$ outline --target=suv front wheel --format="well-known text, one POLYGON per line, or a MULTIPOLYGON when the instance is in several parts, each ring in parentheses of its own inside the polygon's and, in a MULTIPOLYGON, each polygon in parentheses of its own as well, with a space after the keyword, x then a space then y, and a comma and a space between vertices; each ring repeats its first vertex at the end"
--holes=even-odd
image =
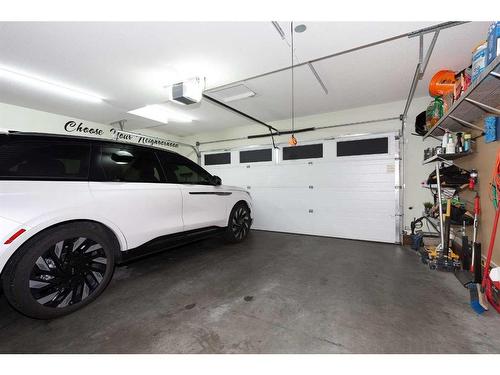
POLYGON ((231 212, 229 217, 228 226, 226 230, 225 237, 226 241, 233 243, 241 242, 246 238, 250 230, 251 222, 250 211, 248 207, 245 203, 241 202, 234 206, 231 212))
POLYGON ((36 235, 21 246, 7 264, 3 276, 3 288, 6 296, 11 305, 22 313, 32 318, 49 319, 68 314, 88 304, 98 297, 107 286, 113 275, 115 243, 103 227, 95 223, 85 222, 76 222, 61 225, 51 228, 36 235))

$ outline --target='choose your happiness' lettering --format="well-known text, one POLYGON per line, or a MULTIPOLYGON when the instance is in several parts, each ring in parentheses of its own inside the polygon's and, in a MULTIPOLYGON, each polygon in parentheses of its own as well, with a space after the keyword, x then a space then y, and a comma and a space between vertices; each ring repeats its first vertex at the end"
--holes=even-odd
POLYGON ((64 125, 64 129, 68 132, 74 132, 90 134, 97 135, 103 135, 103 130, 97 128, 93 128, 85 126, 81 123, 78 124, 74 121, 69 121, 64 125))

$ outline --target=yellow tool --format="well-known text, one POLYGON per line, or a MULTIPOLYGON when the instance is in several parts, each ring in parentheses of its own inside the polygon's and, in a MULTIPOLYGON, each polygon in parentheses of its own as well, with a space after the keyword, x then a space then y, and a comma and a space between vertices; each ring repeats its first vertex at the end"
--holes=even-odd
MULTIPOLYGON (((425 246, 425 255, 423 255, 422 261, 428 264, 431 269, 437 269, 451 271, 461 267, 460 258, 458 254, 454 253, 450 246, 449 229, 448 230, 444 237, 446 239, 442 243, 437 246, 425 246)), ((451 216, 451 199, 447 199, 446 211, 442 218, 443 222, 448 224, 446 227, 449 228, 449 221, 451 216)))

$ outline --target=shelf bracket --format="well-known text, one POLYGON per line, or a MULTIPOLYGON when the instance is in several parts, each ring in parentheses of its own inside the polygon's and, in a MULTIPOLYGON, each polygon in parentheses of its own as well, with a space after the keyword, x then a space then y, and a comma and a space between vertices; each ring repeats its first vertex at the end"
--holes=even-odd
POLYGON ((114 127, 117 126, 119 127, 121 131, 124 131, 125 125, 125 124, 127 121, 128 120, 125 119, 116 121, 110 123, 110 125, 114 127))
POLYGON ((424 49, 424 34, 420 34, 419 37, 419 59, 418 61, 420 65, 421 65, 423 61, 424 49))
POLYGON ((408 95, 403 113, 403 118, 407 118, 408 111, 414 96, 418 83, 422 78, 424 74, 430 59, 440 31, 440 29, 436 29, 434 32, 434 35, 424 57, 424 40, 423 35, 420 35, 419 40, 419 60, 417 64, 408 95))
POLYGON ((469 98, 465 98, 465 102, 466 101, 482 109, 487 112, 495 115, 500 116, 500 110, 497 109, 493 107, 489 106, 485 104, 469 98))
MULTIPOLYGON (((438 38, 441 29, 437 29, 434 34, 430 44, 423 60, 420 65, 420 75, 419 80, 423 77, 432 53, 438 38)), ((420 40, 420 49, 421 53, 420 58, 422 57, 423 49, 423 36, 421 33, 420 40)))
POLYGON ((403 118, 406 118, 409 109, 417 88, 418 83, 423 77, 433 51, 436 44, 437 39, 439 35, 439 29, 435 30, 431 42, 424 57, 424 39, 423 35, 420 35, 420 41, 419 48, 418 61, 413 78, 411 82, 410 91, 406 100, 405 108, 403 112, 403 118))
POLYGON ((428 136, 440 142, 442 142, 442 140, 436 136, 433 135, 431 134, 428 136))
POLYGON ((437 159, 438 159, 444 164, 448 166, 453 166, 453 165, 466 172, 471 173, 471 170, 469 170, 465 168, 462 167, 454 161, 448 160, 443 158, 438 155, 437 154, 437 159))
POLYGON ((469 122, 463 120, 451 115, 448 116, 448 117, 461 124, 466 127, 473 128, 478 130, 482 132, 483 130, 483 129, 469 122))

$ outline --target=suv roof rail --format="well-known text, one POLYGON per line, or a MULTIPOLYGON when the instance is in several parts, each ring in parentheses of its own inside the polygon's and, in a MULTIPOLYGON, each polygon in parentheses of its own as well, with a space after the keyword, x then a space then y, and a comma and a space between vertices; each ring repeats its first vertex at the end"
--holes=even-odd
MULTIPOLYGON (((177 151, 159 146, 128 141, 122 139, 108 138, 100 138, 88 136, 51 133, 12 130, 0 128, 0 135, 38 136, 45 137, 50 137, 66 139, 85 140, 99 142, 109 142, 148 148, 151 148, 173 153, 178 153, 177 151)), ((187 146, 196 150, 196 148, 189 144, 160 138, 143 134, 117 130, 117 132, 128 134, 141 137, 163 140, 166 142, 171 142, 183 146, 187 146)))

